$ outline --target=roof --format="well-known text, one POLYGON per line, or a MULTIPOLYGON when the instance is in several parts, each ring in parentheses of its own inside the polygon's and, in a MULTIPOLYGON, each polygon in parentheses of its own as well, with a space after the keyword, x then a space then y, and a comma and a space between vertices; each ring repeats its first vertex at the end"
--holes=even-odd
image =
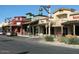
POLYGON ((13 19, 9 22, 13 22, 13 21, 17 22, 21 21, 25 22, 32 21, 29 19, 19 20, 13 19))
POLYGON ((70 16, 77 15, 79 15, 79 11, 75 11, 74 13, 70 14, 70 16))
POLYGON ((35 18, 37 16, 48 17, 47 15, 34 15, 35 18))
POLYGON ((26 18, 26 16, 15 16, 14 18, 23 17, 21 18, 26 18))
POLYGON ((33 21, 27 22, 24 24, 34 24, 38 22, 40 20, 37 20, 33 21))
POLYGON ((61 9, 57 9, 54 13, 56 13, 56 12, 65 10, 73 12, 75 11, 75 9, 63 8, 59 8, 61 9))
MULTIPOLYGON (((31 24, 35 24, 39 25, 38 22, 40 20, 48 20, 50 18, 47 17, 45 18, 36 20, 24 23, 24 24, 28 25, 31 24)), ((54 17, 49 17, 52 18, 54 17)))

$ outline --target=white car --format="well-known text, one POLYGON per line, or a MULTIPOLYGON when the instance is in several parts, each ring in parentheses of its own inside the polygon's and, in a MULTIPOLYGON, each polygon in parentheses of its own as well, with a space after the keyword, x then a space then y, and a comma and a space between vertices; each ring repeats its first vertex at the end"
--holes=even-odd
POLYGON ((0 32, 0 35, 4 34, 2 33, 4 32, 0 32))
POLYGON ((9 32, 6 33, 7 36, 11 36, 11 33, 9 32))

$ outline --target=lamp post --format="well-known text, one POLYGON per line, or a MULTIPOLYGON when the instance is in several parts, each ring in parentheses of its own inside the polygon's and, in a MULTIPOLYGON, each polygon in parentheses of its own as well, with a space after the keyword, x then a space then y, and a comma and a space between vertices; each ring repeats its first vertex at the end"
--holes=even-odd
MULTIPOLYGON (((48 25, 48 35, 50 36, 51 33, 50 32, 51 27, 50 16, 51 16, 50 9, 50 5, 46 6, 39 6, 42 7, 48 14, 48 22, 49 20, 48 25)), ((43 11, 42 9, 41 11, 43 11)))
POLYGON ((51 32, 50 34, 51 25, 50 18, 51 15, 50 10, 50 6, 48 9, 49 14, 48 12, 48 16, 49 23, 48 27, 49 25, 49 30, 48 34, 50 37, 51 32))

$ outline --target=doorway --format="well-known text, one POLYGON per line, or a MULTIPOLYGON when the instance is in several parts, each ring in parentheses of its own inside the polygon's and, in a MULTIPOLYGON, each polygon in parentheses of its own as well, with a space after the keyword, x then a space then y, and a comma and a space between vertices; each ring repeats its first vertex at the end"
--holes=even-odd
POLYGON ((63 29, 63 35, 67 35, 68 33, 68 29, 69 28, 65 27, 63 29))
POLYGON ((75 31, 76 29, 75 34, 78 35, 79 35, 79 26, 75 26, 75 31))

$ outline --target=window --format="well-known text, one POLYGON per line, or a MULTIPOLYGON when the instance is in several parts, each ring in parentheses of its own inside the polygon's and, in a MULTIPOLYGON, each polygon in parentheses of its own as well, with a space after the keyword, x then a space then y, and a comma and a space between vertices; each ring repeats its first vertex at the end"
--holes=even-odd
POLYGON ((20 21, 22 21, 22 18, 20 16, 20 21))
POLYGON ((61 14, 56 16, 61 19, 63 18, 67 18, 67 14, 61 14))
POLYGON ((19 18, 15 18, 16 22, 18 19, 19 18))

